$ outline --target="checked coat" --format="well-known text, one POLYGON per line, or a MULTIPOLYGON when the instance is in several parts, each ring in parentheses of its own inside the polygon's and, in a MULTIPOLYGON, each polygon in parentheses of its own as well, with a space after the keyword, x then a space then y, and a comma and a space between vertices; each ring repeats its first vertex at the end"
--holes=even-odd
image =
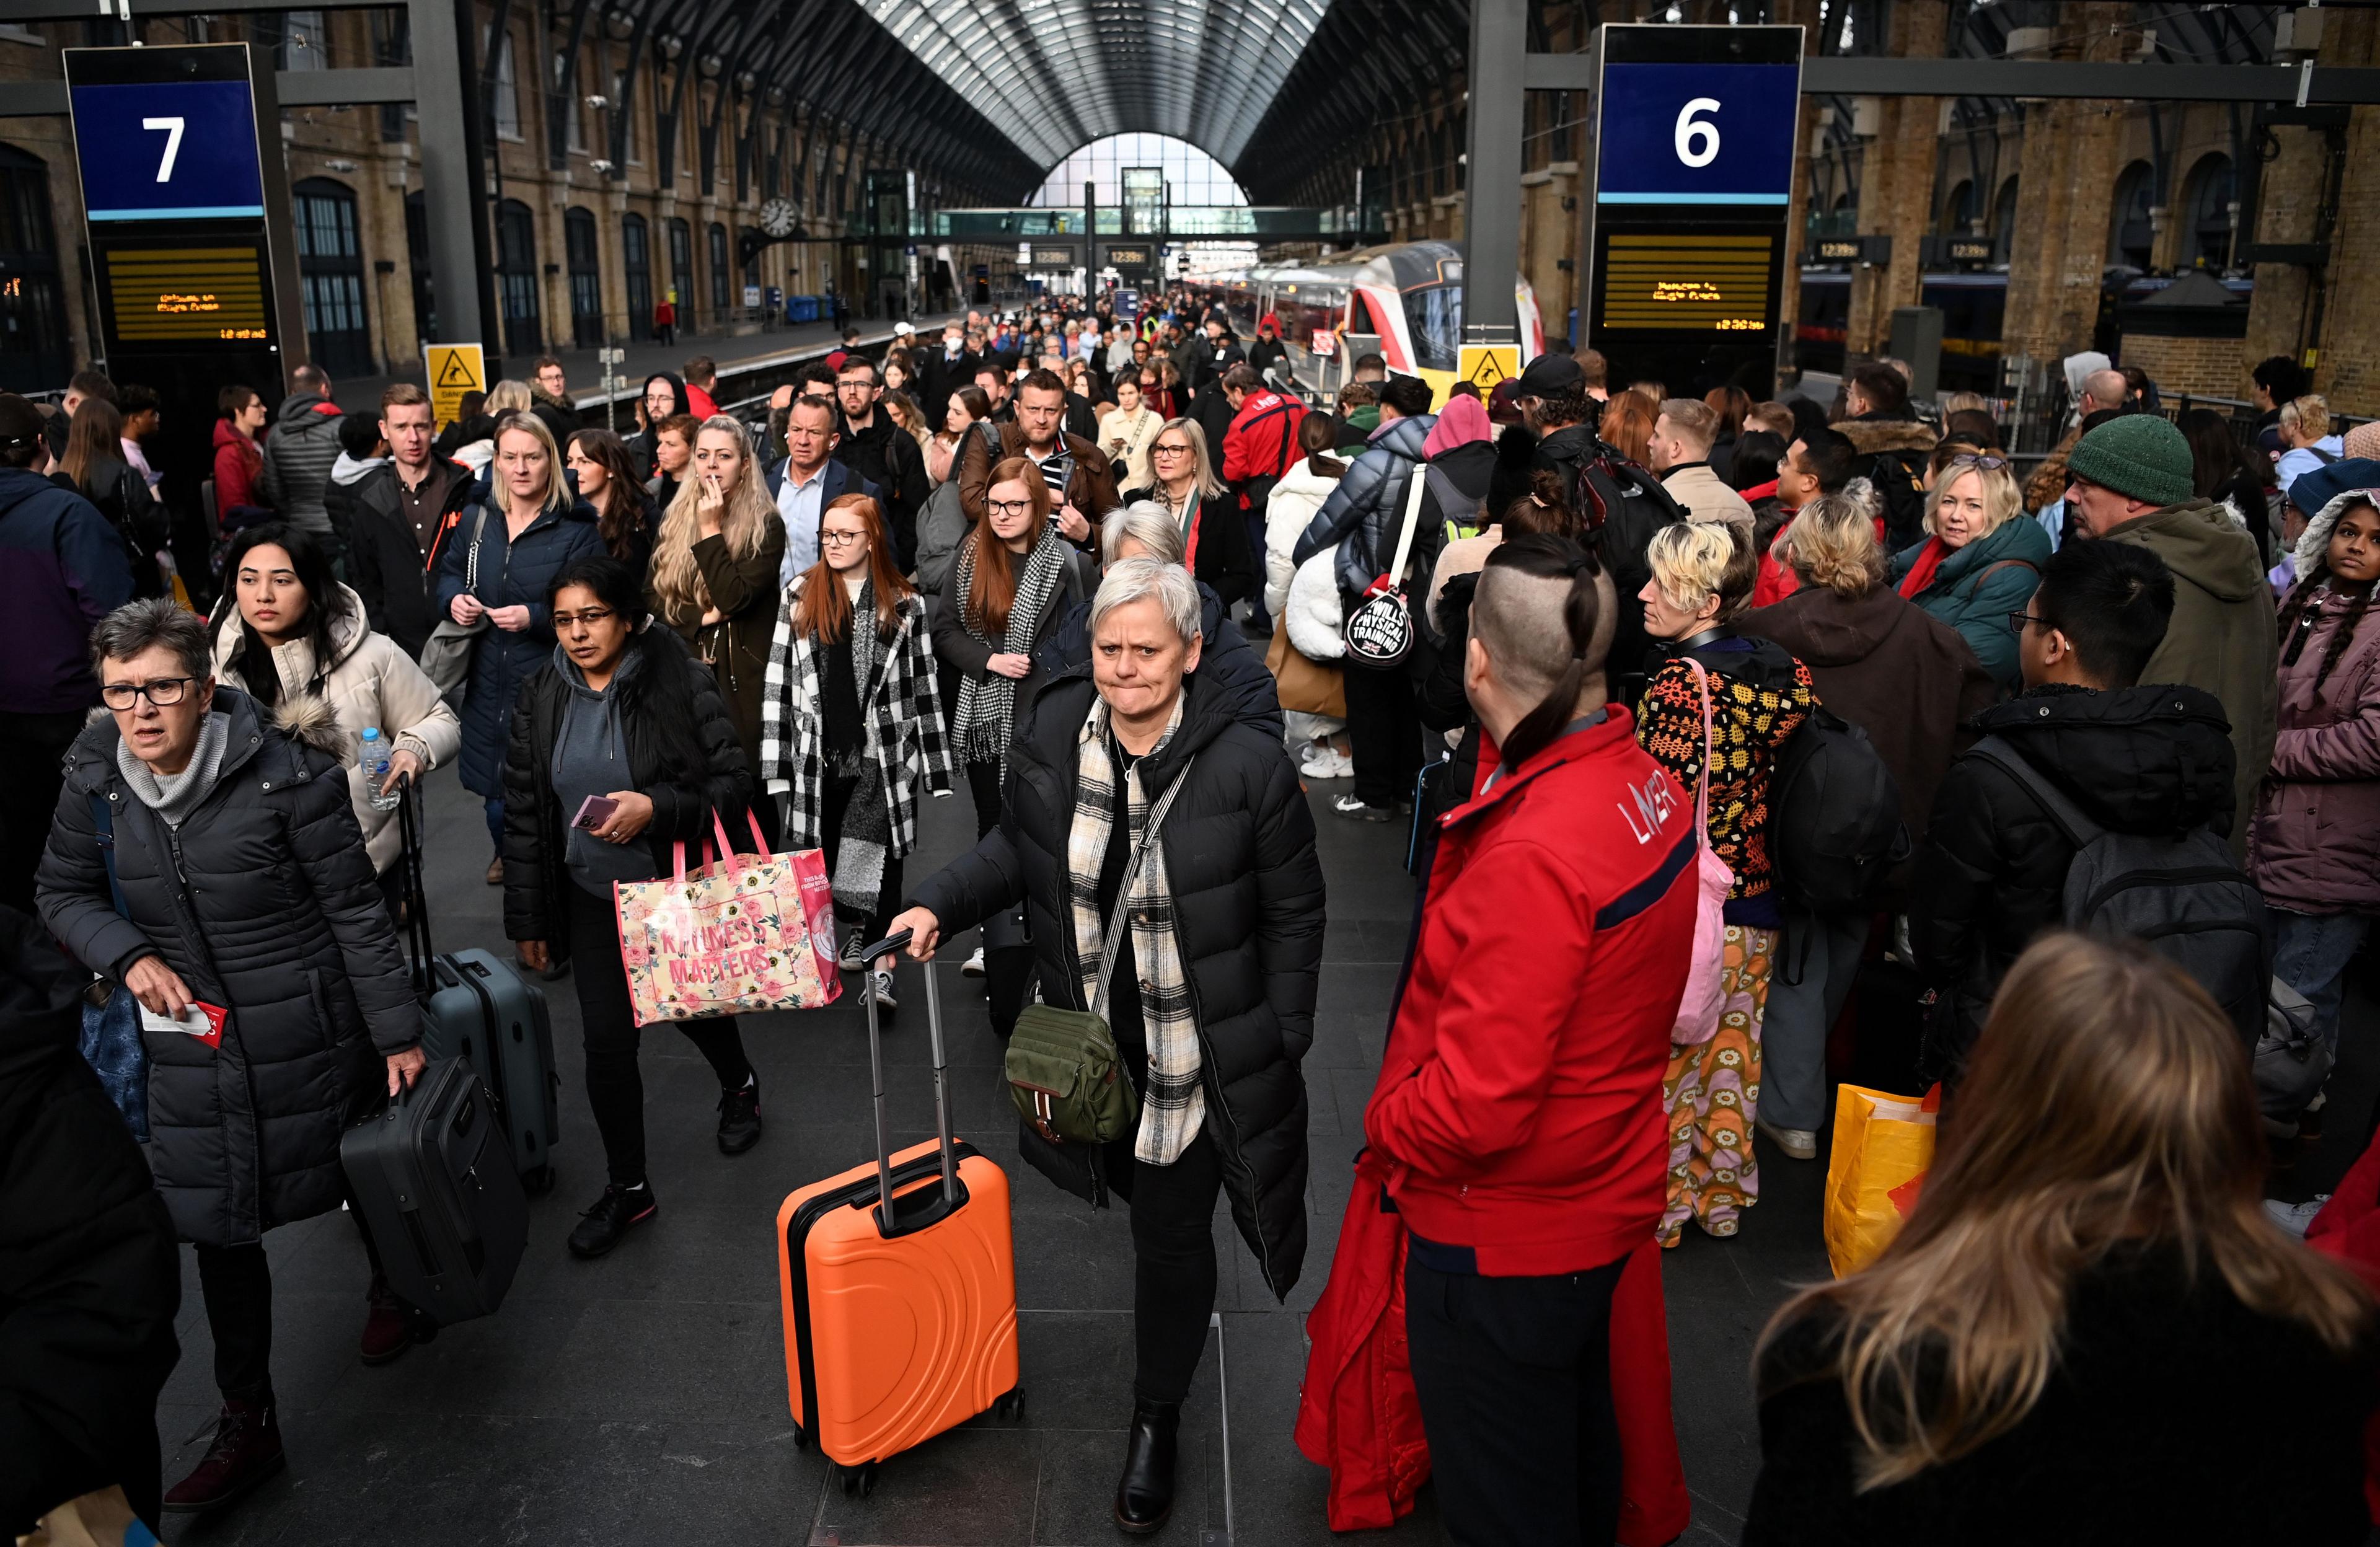
MULTIPOLYGON (((876 669, 859 693, 869 756, 884 784, 892 856, 905 857, 917 844, 918 784, 933 796, 948 796, 953 789, 953 762, 945 734, 934 663, 926 638, 926 615, 922 599, 913 592, 898 601, 896 635, 882 646, 876 669)), ((799 579, 784 595, 768 658, 762 705, 760 772, 765 793, 787 796, 783 845, 789 850, 821 847, 826 770, 818 641, 793 627, 793 607, 801 589, 799 579)), ((854 617, 854 627, 872 626, 872 615, 854 617)))

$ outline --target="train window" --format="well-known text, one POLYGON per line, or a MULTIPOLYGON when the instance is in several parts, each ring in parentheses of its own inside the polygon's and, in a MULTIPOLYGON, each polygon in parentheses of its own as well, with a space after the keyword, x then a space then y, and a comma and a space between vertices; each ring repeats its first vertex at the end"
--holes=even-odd
POLYGON ((1404 293, 1402 298, 1417 366, 1425 370, 1451 371, 1458 369, 1462 327, 1462 291, 1456 285, 1435 285, 1404 293))
POLYGON ((1350 319, 1349 331, 1354 334, 1377 335, 1383 332, 1373 314, 1366 297, 1357 293, 1352 299, 1349 315, 1350 319))

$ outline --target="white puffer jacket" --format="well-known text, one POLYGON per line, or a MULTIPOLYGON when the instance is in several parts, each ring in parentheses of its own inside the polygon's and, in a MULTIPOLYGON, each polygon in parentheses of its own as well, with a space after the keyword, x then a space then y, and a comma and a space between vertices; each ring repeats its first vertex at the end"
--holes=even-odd
MULTIPOLYGON (((421 759, 426 773, 455 758, 461 746, 461 724, 427 675, 395 641, 369 628, 360 597, 342 584, 347 615, 334 631, 334 660, 317 689, 311 645, 298 638, 271 650, 280 687, 278 718, 284 723, 310 723, 319 712, 334 717, 339 733, 336 754, 348 772, 352 806, 375 870, 384 871, 398 855, 401 840, 395 811, 372 809, 358 750, 362 729, 376 725, 392 750, 411 749, 421 759)), ((249 691, 247 632, 227 611, 215 634, 214 669, 218 679, 243 691, 249 691)))
POLYGON ((1271 490, 1266 506, 1265 603, 1268 613, 1278 615, 1285 606, 1294 569, 1291 555, 1298 539, 1336 486, 1339 480, 1313 472, 1310 457, 1300 458, 1271 490))

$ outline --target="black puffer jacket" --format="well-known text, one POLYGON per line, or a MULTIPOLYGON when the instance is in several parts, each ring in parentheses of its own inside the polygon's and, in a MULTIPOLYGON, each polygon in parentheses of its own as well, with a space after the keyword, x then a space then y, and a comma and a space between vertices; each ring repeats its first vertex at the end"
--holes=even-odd
MULTIPOLYGON (((655 659, 650 667, 674 673, 688 700, 705 766, 691 770, 668 752, 650 721, 624 705, 629 765, 635 787, 654 802, 653 815, 643 835, 657 876, 670 872, 677 840, 693 847, 711 832, 710 813, 717 810, 734 846, 743 852, 754 847, 747 818, 757 786, 711 670, 696 660, 672 632, 649 630, 655 659)), ((567 889, 577 884, 565 867, 569 818, 552 787, 553 752, 570 688, 551 663, 523 682, 514 704, 503 774, 505 807, 504 915, 507 939, 545 941, 558 962, 570 955, 567 889)))
POLYGON ((29 1534, 33 1520, 63 1501, 120 1482, 143 1519, 156 1521, 160 1490, 155 1411, 157 1396, 179 1355, 173 1326, 180 1297, 180 1267, 171 1221, 121 1115, 77 1049, 84 973, 60 954, 35 920, 13 909, 0 907, 0 1531, 29 1534))
MULTIPOLYGON (((1431 414, 1398 419, 1374 435, 1366 450, 1356 457, 1293 546, 1293 562, 1301 565, 1326 547, 1337 550, 1333 571, 1344 602, 1360 597, 1393 560, 1402 530, 1408 483, 1423 465, 1425 443, 1437 420, 1431 414)), ((1426 586, 1444 533, 1418 526, 1408 554, 1408 575, 1420 574, 1426 586)))
POLYGON ((231 1010, 217 1049, 178 1033, 150 1034, 151 1165, 183 1238, 219 1247, 256 1241, 266 1229, 337 1208, 346 1191, 338 1159, 341 1132, 370 1109, 385 1090, 384 1058, 419 1041, 418 1004, 352 809, 346 771, 322 744, 341 734, 328 713, 284 734, 246 694, 218 686, 213 704, 229 721, 218 781, 175 834, 131 792, 116 767, 121 736, 113 718, 96 719, 74 743, 38 883, 39 909, 54 934, 87 967, 115 974, 153 951, 200 1000, 231 1010), (92 795, 106 802, 128 919, 115 913, 92 813, 92 795))
MULTIPOLYGON (((1310 815, 1296 774, 1278 738, 1236 720, 1221 694, 1195 676, 1185 679, 1184 720, 1168 744, 1141 763, 1144 788, 1161 791, 1193 756, 1196 759, 1160 835, 1199 1026, 1209 1133, 1220 1148, 1233 1216, 1276 1295, 1284 1298, 1298 1278, 1306 1239, 1307 1101, 1299 1065, 1311 1043, 1324 928, 1324 889, 1310 815)), ((920 884, 911 901, 934 912, 946 936, 1024 902, 1046 1003, 1083 1008, 1064 859, 1077 797, 1076 740, 1096 697, 1087 666, 1063 675, 1042 694, 1011 753, 1000 823, 974 848, 920 884)), ((1104 1164, 1087 1146, 1053 1146, 1020 1127, 1023 1155, 1062 1187, 1099 1201, 1104 1164)))
MULTIPOLYGON (((2063 887, 2075 851, 2037 801, 2000 768, 1971 753, 1953 761, 1941 786, 1925 845, 1912 868, 1912 939, 1921 973, 1942 995, 1928 1033, 1927 1064, 1937 1074, 1956 1072, 1981 1027, 2002 976, 2037 934, 2063 920, 2063 887)), ((2048 684, 1976 715, 1969 728, 2004 739, 2095 822, 2119 834, 2179 834, 2205 824, 2228 834, 2233 819, 2233 751, 2226 718, 2212 694, 2184 686, 2143 686, 2103 692, 2048 684)))

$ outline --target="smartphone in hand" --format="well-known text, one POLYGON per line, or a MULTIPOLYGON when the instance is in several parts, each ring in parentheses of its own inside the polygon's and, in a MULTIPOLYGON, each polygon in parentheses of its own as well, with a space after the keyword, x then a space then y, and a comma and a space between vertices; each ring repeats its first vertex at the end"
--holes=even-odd
POLYGON ((618 801, 603 796, 589 796, 582 803, 571 822, 574 827, 592 832, 613 818, 618 809, 618 801))

